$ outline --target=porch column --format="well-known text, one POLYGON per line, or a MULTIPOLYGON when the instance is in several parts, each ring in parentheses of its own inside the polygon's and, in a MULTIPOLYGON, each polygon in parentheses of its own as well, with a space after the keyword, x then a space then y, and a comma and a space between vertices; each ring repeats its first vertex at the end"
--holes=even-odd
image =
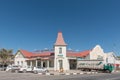
POLYGON ((36 68, 38 65, 38 61, 36 59, 36 68))
POLYGON ((47 68, 49 68, 49 60, 47 60, 47 68))
POLYGON ((32 66, 32 59, 30 62, 30 66, 32 66))
POLYGON ((43 61, 41 59, 41 69, 43 66, 43 61))

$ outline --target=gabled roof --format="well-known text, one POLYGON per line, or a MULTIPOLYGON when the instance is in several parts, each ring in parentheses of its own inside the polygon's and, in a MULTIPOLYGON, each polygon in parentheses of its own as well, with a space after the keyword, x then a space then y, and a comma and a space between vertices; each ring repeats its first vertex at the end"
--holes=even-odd
POLYGON ((25 50, 19 50, 22 54, 24 57, 29 57, 33 56, 33 53, 29 52, 25 50))
POLYGON ((49 51, 46 52, 36 53, 31 57, 45 57, 54 55, 54 53, 49 51))
POLYGON ((67 53, 67 56, 70 57, 86 57, 88 54, 89 56, 89 54, 91 50, 85 50, 87 51, 77 52, 67 53))
POLYGON ((53 45, 64 45, 62 46, 67 45, 64 40, 63 35, 62 37, 62 32, 58 32, 58 37, 57 35, 56 43, 53 45))
POLYGON ((54 53, 49 51, 45 52, 36 53, 32 52, 29 52, 25 50, 19 50, 22 54, 24 57, 29 57, 27 58, 34 57, 45 57, 53 55, 54 53))
MULTIPOLYGON (((27 51, 25 50, 19 50, 22 54, 23 56, 28 58, 37 57, 47 57, 55 55, 54 54, 54 52, 48 51, 36 53, 27 51)), ((89 54, 91 50, 85 50, 87 51, 77 52, 67 52, 67 57, 86 57, 88 54, 89 56, 89 54)))

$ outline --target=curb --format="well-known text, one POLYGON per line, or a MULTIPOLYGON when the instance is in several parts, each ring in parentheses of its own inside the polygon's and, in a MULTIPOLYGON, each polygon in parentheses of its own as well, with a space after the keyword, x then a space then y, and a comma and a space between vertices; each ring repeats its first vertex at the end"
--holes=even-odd
POLYGON ((77 75, 79 73, 73 73, 73 75, 77 75))
POLYGON ((84 74, 82 71, 80 74, 84 74))
POLYGON ((65 73, 65 75, 73 75, 73 73, 65 73))
POLYGON ((39 73, 37 74, 44 75, 77 75, 82 74, 80 75, 85 74, 97 74, 99 72, 81 72, 79 73, 60 73, 56 74, 52 73, 39 73))

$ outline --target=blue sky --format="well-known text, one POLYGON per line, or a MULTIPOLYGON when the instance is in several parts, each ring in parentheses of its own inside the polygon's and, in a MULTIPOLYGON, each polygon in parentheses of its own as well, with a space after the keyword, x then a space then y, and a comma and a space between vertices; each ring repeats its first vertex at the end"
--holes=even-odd
POLYGON ((101 45, 103 49, 104 48, 105 52, 114 51, 118 55, 120 51, 120 4, 119 6, 120 0, 0 0, 0 48, 14 49, 14 52, 19 49, 23 49, 31 51, 38 49, 40 50, 46 48, 53 48, 53 44, 55 43, 58 31, 62 31, 65 41, 68 45, 68 48, 81 51, 91 49, 97 44, 101 45))

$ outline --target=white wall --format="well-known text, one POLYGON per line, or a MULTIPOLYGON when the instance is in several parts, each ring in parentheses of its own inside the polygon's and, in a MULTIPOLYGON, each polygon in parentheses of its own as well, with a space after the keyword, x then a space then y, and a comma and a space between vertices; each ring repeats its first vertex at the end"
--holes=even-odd
POLYGON ((88 60, 90 59, 90 55, 88 55, 83 59, 88 60))
POLYGON ((99 45, 97 45, 91 50, 93 51, 91 51, 89 56, 91 60, 95 60, 99 58, 99 57, 103 57, 103 60, 106 56, 106 55, 103 50, 99 45))
POLYGON ((62 53, 63 57, 66 57, 66 46, 55 46, 55 57, 58 57, 59 53, 59 48, 62 48, 62 53))
POLYGON ((90 53, 86 58, 87 59, 94 60, 98 59, 99 56, 103 57, 104 63, 118 64, 120 64, 120 61, 116 59, 115 58, 113 55, 114 53, 113 52, 105 53, 101 47, 100 45, 96 45, 92 50, 90 53))
POLYGON ((60 60, 64 61, 63 62, 63 69, 64 71, 69 70, 69 62, 66 56, 66 46, 55 46, 54 50, 55 49, 54 53, 55 51, 55 55, 54 59, 55 57, 54 62, 54 68, 55 72, 56 70, 60 70, 59 61, 60 60), (60 55, 59 52, 59 48, 62 48, 62 53, 60 55))
POLYGON ((116 64, 120 64, 120 60, 119 60, 116 58, 115 57, 113 52, 109 52, 108 54, 107 52, 107 63, 116 64))
POLYGON ((15 65, 19 65, 24 67, 27 66, 26 58, 19 52, 18 52, 15 57, 14 59, 15 65), (18 64, 18 62, 19 62, 19 63, 18 64), (22 62, 23 62, 23 63, 22 64, 22 62))

